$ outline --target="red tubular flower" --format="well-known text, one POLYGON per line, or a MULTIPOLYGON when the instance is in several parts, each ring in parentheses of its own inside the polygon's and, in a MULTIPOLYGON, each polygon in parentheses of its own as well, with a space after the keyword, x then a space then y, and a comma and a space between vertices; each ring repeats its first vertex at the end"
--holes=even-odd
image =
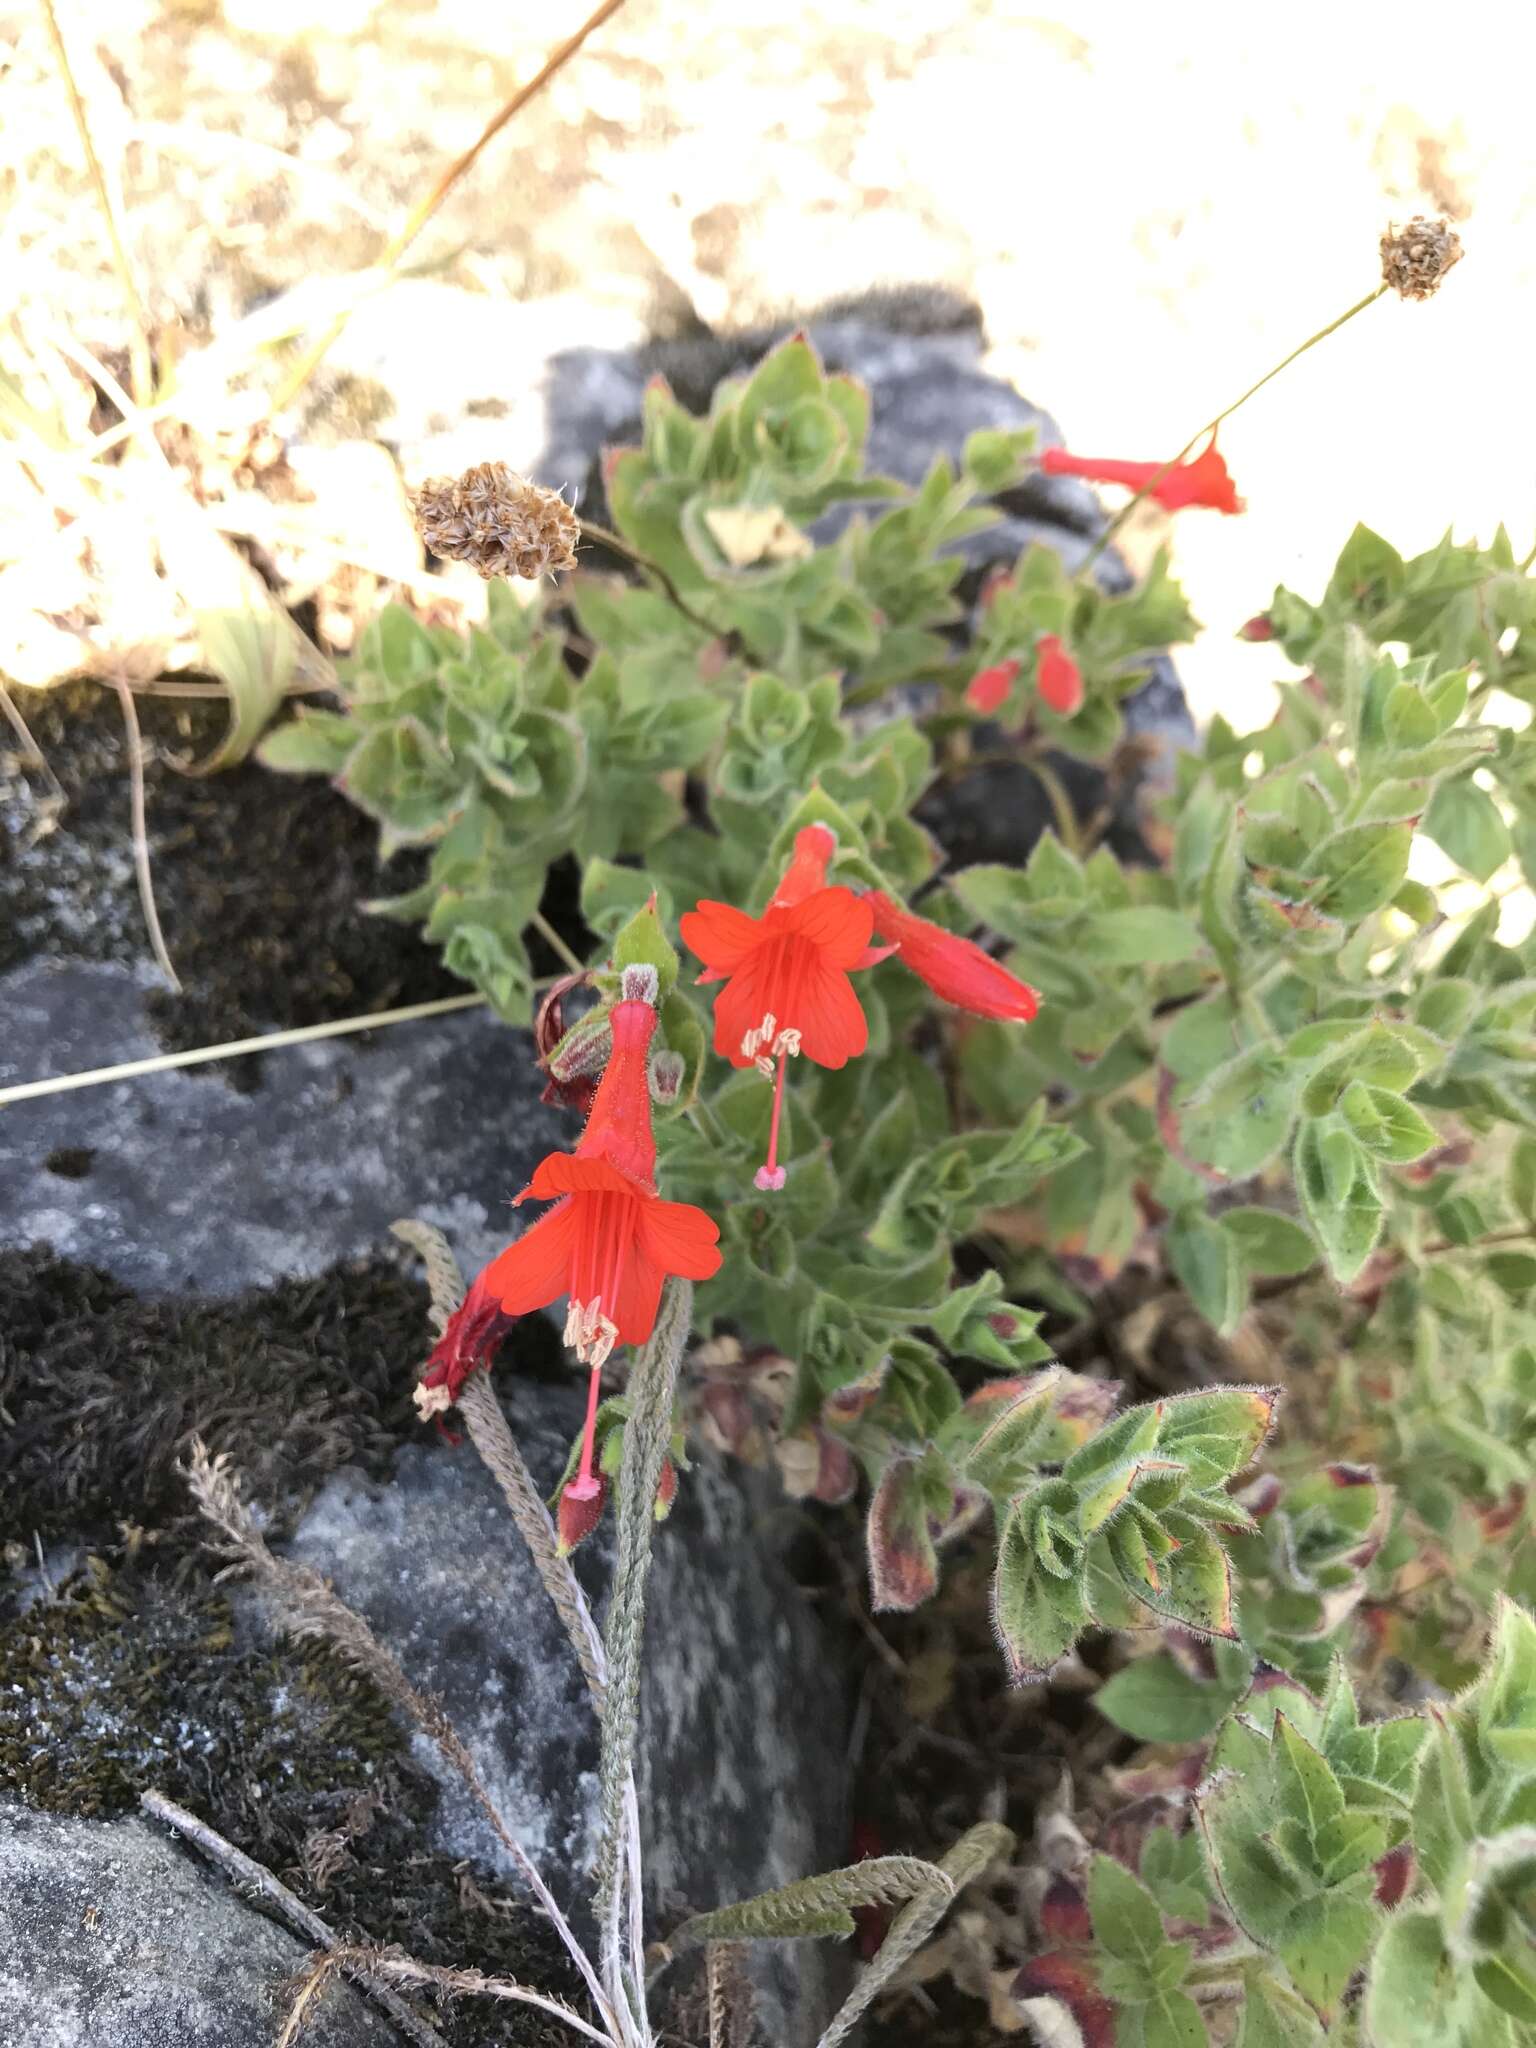
POLYGON ((516 1319, 507 1313, 486 1287, 486 1273, 480 1274, 472 1284, 462 1304, 449 1319, 413 1395, 422 1419, 441 1414, 458 1401, 462 1387, 472 1371, 489 1367, 497 1347, 516 1319))
POLYGON ((1037 1016, 1040 998, 1037 991, 1014 976, 976 944, 912 913, 880 891, 870 891, 864 899, 872 908, 875 932, 895 944, 899 959, 942 999, 983 1017, 1026 1022, 1037 1016))
POLYGON ((631 997, 628 984, 648 976, 654 993, 654 971, 634 968, 626 975, 625 996, 610 1012, 613 1048, 585 1131, 574 1155, 558 1152, 546 1156, 517 1200, 548 1200, 556 1204, 480 1276, 486 1293, 509 1315, 520 1315, 570 1296, 565 1340, 592 1369, 581 1468, 572 1484, 578 1500, 591 1497, 593 1432, 602 1366, 616 1344, 643 1344, 653 1331, 665 1276, 710 1279, 721 1265, 717 1226, 700 1208, 659 1199, 654 1184, 655 1151, 647 1076, 647 1056, 657 1017, 650 1001, 631 997))
POLYGON ((1037 650, 1037 687, 1041 698, 1052 710, 1065 717, 1072 717, 1081 707, 1084 695, 1081 673, 1077 665, 1067 653, 1058 635, 1048 634, 1041 637, 1037 650))
POLYGON ((824 876, 838 843, 831 829, 817 823, 796 835, 793 857, 765 911, 758 918, 727 904, 705 899, 679 920, 683 940, 706 965, 700 982, 725 981, 715 1003, 714 1050, 740 1069, 754 1065, 771 1078, 777 1072, 768 1160, 755 1179, 764 1191, 784 1186, 785 1170, 775 1163, 787 1057, 802 1054, 818 1065, 836 1069, 866 1050, 868 1027, 848 974, 885 956, 869 949, 873 915, 868 904, 845 887, 826 885, 824 876))
POLYGON ((1159 478, 1149 495, 1170 512, 1194 505, 1234 515, 1244 509, 1224 459, 1217 450, 1214 438, 1193 462, 1180 462, 1169 467, 1162 463, 1076 456, 1061 448, 1048 448, 1040 455, 1040 467, 1048 474, 1077 476, 1093 481, 1120 484, 1135 492, 1159 478))
POLYGON ((972 678, 965 691, 965 698, 970 707, 983 716, 991 715, 1005 702, 1020 670, 1020 662, 1010 659, 982 669, 972 678))

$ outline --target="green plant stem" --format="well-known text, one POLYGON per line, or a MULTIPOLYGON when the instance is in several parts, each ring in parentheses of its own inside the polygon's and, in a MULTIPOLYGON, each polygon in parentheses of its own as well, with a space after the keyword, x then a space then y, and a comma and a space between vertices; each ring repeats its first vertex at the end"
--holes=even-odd
POLYGON ((580 518, 578 522, 582 538, 589 543, 602 546, 656 579, 667 599, 680 614, 711 637, 739 645, 738 637, 719 628, 698 612, 681 596, 670 574, 662 565, 635 548, 614 531, 586 518, 580 518))
POLYGON ((536 910, 530 920, 533 927, 573 973, 582 974, 587 972, 587 964, 580 960, 542 913, 536 910))
POLYGON ((1020 756, 1043 788, 1051 806, 1058 834, 1067 850, 1075 855, 1081 852, 1080 832, 1069 796, 1061 780, 1042 753, 1027 751, 1020 756))
POLYGON ((153 393, 153 374, 148 317, 122 237, 118 215, 93 140, 84 103, 77 84, 53 0, 42 0, 43 12, 68 97, 73 118, 106 226, 113 265, 130 315, 129 347, 131 384, 135 400, 140 407, 148 403, 153 393))
POLYGON ((627 1989, 618 1940, 620 1879, 625 1825, 624 1789, 632 1768, 637 1729, 646 1590, 655 1524, 655 1500, 670 1437, 679 1368, 692 1323, 692 1284, 674 1277, 666 1282, 653 1333, 634 1359, 628 1389, 630 1407, 617 1490, 617 1559, 605 1635, 609 1680, 601 1729, 599 1772, 600 1834, 595 1899, 608 1995, 615 2003, 638 1994, 643 1957, 631 1957, 634 1974, 627 1989))
MULTIPOLYGON (((396 270, 399 261, 460 179, 470 170, 485 148, 581 47, 590 35, 618 11, 624 0, 602 0, 592 13, 550 56, 532 79, 509 97, 487 123, 473 144, 445 168, 382 252, 375 267, 387 274, 396 270)), ((346 327, 351 309, 342 312, 287 376, 274 399, 271 409, 277 414, 289 408, 346 327)))
POLYGON ((1220 425, 1295 361, 1382 297, 1390 288, 1384 281, 1342 314, 1301 343, 1238 397, 1197 430, 1177 453, 1141 486, 1106 526, 1089 551, 1076 575, 1081 582, 1116 536, 1140 502, 1152 493, 1168 474, 1179 465, 1208 434, 1214 434, 1220 425))

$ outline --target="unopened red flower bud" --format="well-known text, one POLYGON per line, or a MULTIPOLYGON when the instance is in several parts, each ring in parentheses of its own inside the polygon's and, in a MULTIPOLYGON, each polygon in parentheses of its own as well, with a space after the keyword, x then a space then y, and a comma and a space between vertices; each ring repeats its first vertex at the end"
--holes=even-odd
POLYGON ((1048 633, 1039 640, 1037 651, 1037 687, 1042 701, 1061 717, 1072 717, 1081 708, 1084 696, 1081 672, 1066 650, 1059 636, 1048 633))
POLYGON ((573 1479, 560 1490, 556 1509, 557 1547, 562 1556, 569 1555, 596 1527, 604 1514, 609 1492, 609 1479, 599 1471, 584 1479, 573 1479))
POLYGON ((968 705, 980 715, 987 716, 997 711, 1006 700, 1020 671, 1020 662, 1010 659, 985 668, 977 672, 966 687, 965 698, 968 705))
POLYGON ((678 1488, 678 1474, 676 1465, 670 1456, 664 1460, 657 1488, 654 1505, 654 1516, 657 1521, 666 1519, 674 1503, 678 1488))
POLYGON ((1274 624, 1270 615, 1265 612, 1253 616, 1240 628, 1238 638, 1248 642, 1259 643, 1272 641, 1276 637, 1274 624))
POLYGON ((940 998, 974 1014, 997 1019, 1029 1021, 1039 1012, 1039 993, 1016 977, 974 943, 910 912, 881 891, 869 891, 865 899, 874 911, 874 930, 883 938, 895 942, 898 957, 940 998))

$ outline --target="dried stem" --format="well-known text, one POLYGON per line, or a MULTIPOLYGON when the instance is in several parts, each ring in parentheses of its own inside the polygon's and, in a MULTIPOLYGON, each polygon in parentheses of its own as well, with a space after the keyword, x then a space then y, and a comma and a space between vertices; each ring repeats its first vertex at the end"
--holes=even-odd
POLYGON ((270 1871, 242 1852, 194 1814, 152 1789, 139 1795, 141 1810, 170 1827, 228 1873, 238 1888, 254 1893, 273 1907, 292 1928, 325 1952, 328 1971, 343 1970, 360 1984, 405 2034, 424 2048, 445 2048, 443 2035, 379 1980, 384 1973, 363 1960, 370 1952, 348 1948, 321 1917, 283 1885, 270 1871))
POLYGON ((139 292, 121 232, 118 212, 95 148, 84 103, 77 84, 53 0, 42 0, 43 12, 68 97, 73 118, 104 219, 113 262, 130 316, 129 349, 133 394, 140 407, 148 403, 152 395, 153 377, 147 312, 139 292))
MULTIPOLYGON (((690 1330, 693 1294, 689 1282, 674 1277, 667 1280, 653 1332, 634 1360, 629 1386, 630 1412, 625 1430, 625 1452, 618 1481, 618 1552, 606 1631, 609 1683, 603 1722, 599 1766, 600 1839, 595 1904, 603 1945, 605 1978, 615 1999, 623 1990, 618 1941, 620 1849, 625 1837, 625 1786, 632 1770, 637 1729, 646 1583, 650 1567, 656 1494, 670 1436, 678 1372, 690 1330)), ((635 1956, 634 1996, 641 1997, 639 1954, 635 1956)))
MULTIPOLYGON (((499 1487, 580 1663, 597 1714, 604 1712, 607 1681, 607 1656, 588 1603, 568 1559, 560 1555, 556 1529, 486 1376, 476 1374, 466 1383, 458 1404, 472 1442, 499 1487)), ((447 1240, 432 1225, 409 1218, 392 1225, 393 1235, 416 1249, 426 1265, 432 1298, 431 1319, 439 1335, 464 1296, 464 1281, 447 1240)), ((625 1833, 632 1955, 640 1958, 644 1948, 642 1867, 637 1797, 631 1768, 625 1787, 625 1833)))
POLYGON ((1262 376, 1242 394, 1196 431, 1178 452, 1143 484, 1108 523, 1091 548, 1078 572, 1079 579, 1088 574, 1097 560, 1122 528, 1139 503, 1156 489, 1159 483, 1209 434, 1214 434, 1220 425, 1295 361, 1382 297, 1391 288, 1384 281, 1341 315, 1309 337, 1262 376))
POLYGON ((138 1060, 0 1089, 0 1106, 40 1097, 181 1068, 414 1021, 484 1005, 487 999, 477 993, 402 1007, 395 1010, 357 1016, 138 1060))
POLYGON ((656 579, 669 602, 687 619, 713 638, 721 638, 734 647, 739 644, 737 636, 714 625, 694 609, 680 594, 669 572, 658 562, 642 553, 614 531, 586 518, 580 518, 578 522, 583 540, 603 547, 656 579))
POLYGON ((225 1554, 254 1577, 282 1611, 288 1631, 300 1639, 322 1639, 362 1672, 428 1736, 471 1793, 497 1837, 512 1858, 585 1981, 600 2013, 619 2041, 629 2038, 591 1963, 538 1870, 499 1812, 471 1755, 437 1698, 419 1691, 361 1616, 350 1609, 314 1569, 276 1558, 267 1547, 244 1501, 226 1455, 212 1460, 200 1440, 194 1439, 184 1470, 200 1511, 223 1534, 225 1554))
POLYGON ((124 681, 114 679, 127 739, 131 803, 133 859, 141 904, 154 957, 175 994, 183 992, 166 946, 154 894, 147 826, 144 748, 133 693, 124 681))
POLYGON ((475 1995, 533 2005, 549 2013, 589 2039, 608 2045, 609 2037, 588 2022, 563 2000, 509 1978, 492 1977, 473 1969, 455 1969, 425 1964, 392 1950, 359 1945, 335 1949, 314 1963, 292 2006, 275 2048, 293 2048, 301 2033, 311 2001, 338 1970, 440 1990, 456 1996, 475 1995))
POLYGON ((950 1890, 936 1895, 932 1890, 918 1894, 897 1914, 876 1955, 820 2039, 816 2048, 834 2048, 848 2036, 871 2002, 924 1943, 957 1894, 993 1860, 1013 1847, 1013 1832, 998 1822, 985 1822, 969 1830, 947 1853, 938 1868, 950 1882, 950 1890))
MULTIPOLYGON (((443 171, 381 253, 376 268, 387 273, 394 271, 400 259, 451 191, 494 138, 582 46, 591 34, 617 12, 624 0, 602 0, 589 17, 552 54, 529 83, 518 89, 488 122, 475 142, 443 171)), ((351 314, 344 310, 302 358, 282 384, 273 403, 273 412, 281 412, 290 407, 345 327, 351 314)))

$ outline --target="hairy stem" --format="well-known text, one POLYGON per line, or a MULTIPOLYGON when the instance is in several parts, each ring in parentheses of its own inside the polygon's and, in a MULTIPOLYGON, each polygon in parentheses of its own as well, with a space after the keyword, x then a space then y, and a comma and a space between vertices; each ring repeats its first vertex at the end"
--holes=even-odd
MULTIPOLYGON (((667 1281, 652 1336, 635 1359, 629 1386, 630 1410, 617 1492, 618 1552, 606 1631, 609 1687, 603 1720, 599 1767, 600 1838, 595 1905, 604 1947, 605 1979, 614 1998, 623 1991, 618 1939, 620 1855, 625 1829, 624 1789, 633 1765, 637 1729, 646 1583, 650 1567, 656 1495, 670 1434, 679 1367, 691 1326, 692 1286, 675 1276, 667 1281)), ((635 1956, 635 1990, 642 1958, 635 1956)))
POLYGON ((572 973, 584 975, 587 971, 586 963, 582 962, 541 912, 535 910, 529 922, 572 973))
POLYGON ((736 636, 724 632, 695 610, 680 594, 670 574, 662 565, 635 548, 619 534, 589 519, 581 518, 578 523, 583 540, 604 547, 654 578, 661 586, 664 595, 678 612, 710 636, 734 641, 736 636))

